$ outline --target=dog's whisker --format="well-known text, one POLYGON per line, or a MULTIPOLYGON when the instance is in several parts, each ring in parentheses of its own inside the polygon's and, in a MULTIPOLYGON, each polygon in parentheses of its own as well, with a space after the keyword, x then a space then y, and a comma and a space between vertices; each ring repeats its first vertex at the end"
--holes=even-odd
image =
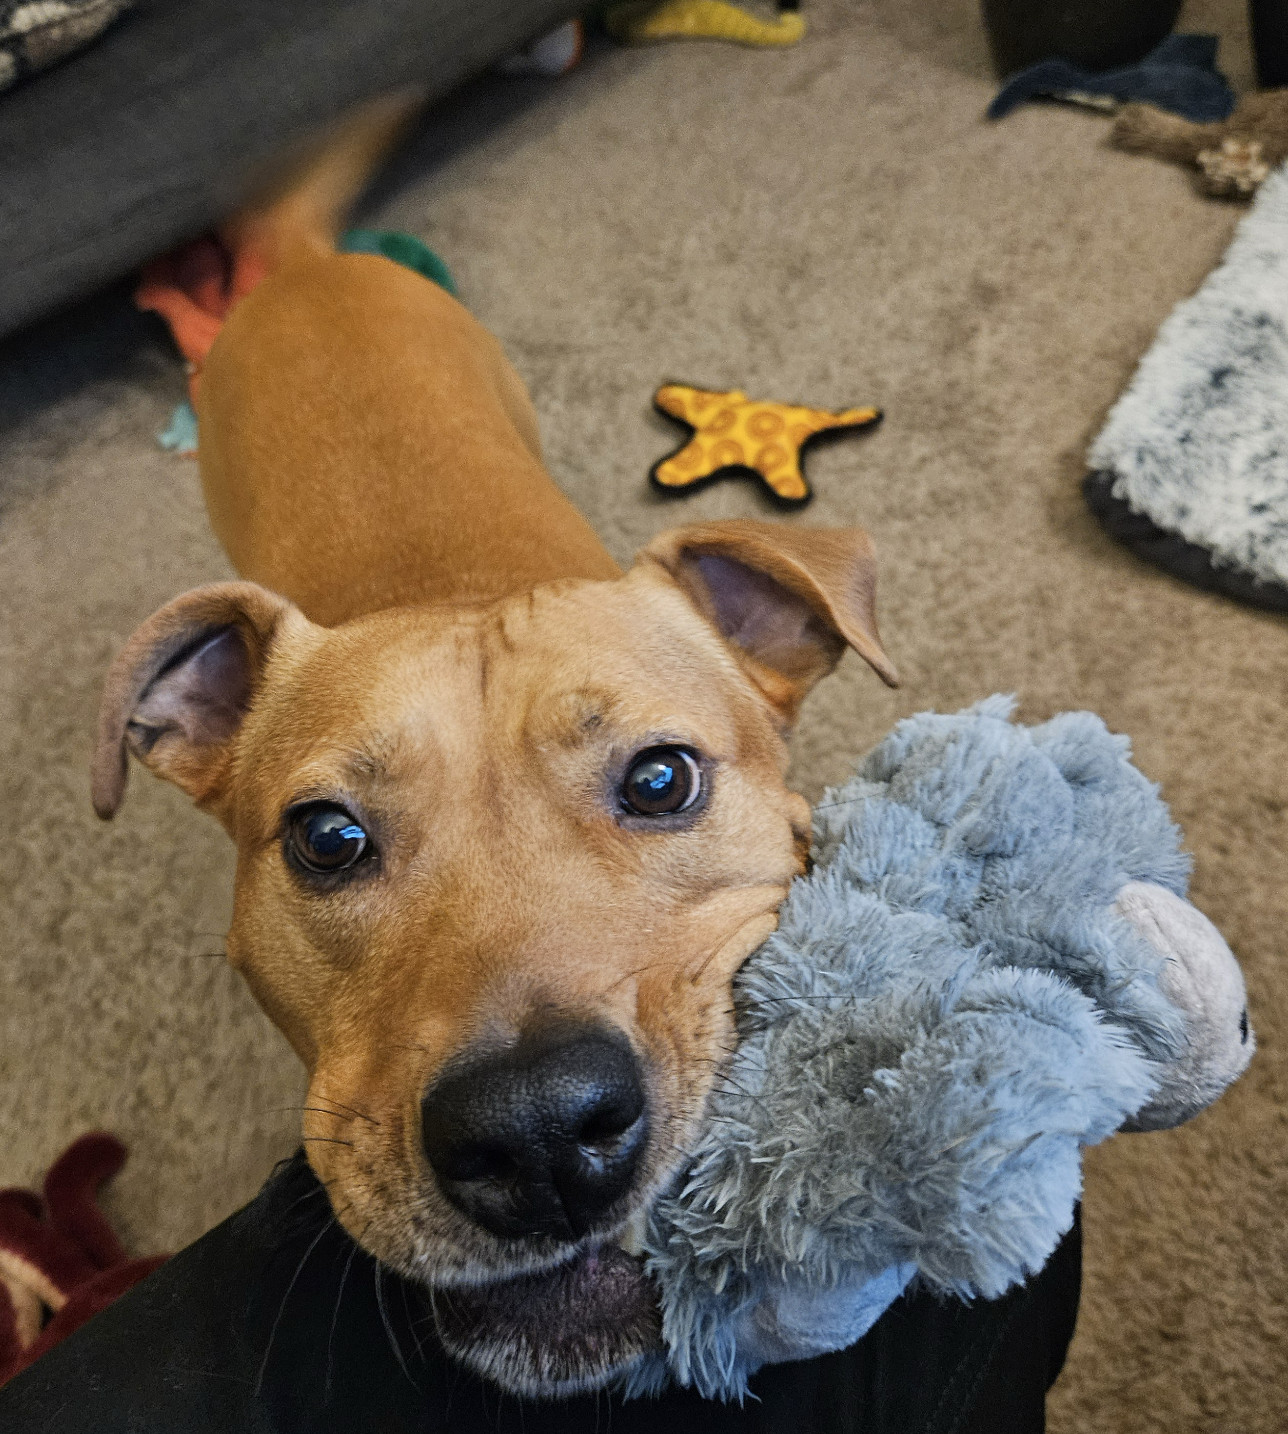
POLYGON ((355 1242, 352 1246, 344 1265, 338 1290, 327 1342, 327 1362, 324 1389, 325 1396, 329 1397, 332 1383, 334 1343, 342 1301, 348 1276, 360 1246, 355 1242))
POLYGON ((324 1189, 319 1188, 310 1190, 301 1195, 291 1202, 282 1213, 283 1217, 290 1214, 291 1212, 306 1201, 327 1193, 324 1189))
POLYGON ((734 1082, 726 1082, 724 1086, 713 1088, 713 1094, 724 1095, 733 1093, 763 1110, 767 1110, 763 1100, 753 1092, 734 1082))
POLYGON ((265 1108, 259 1113, 264 1114, 291 1113, 304 1113, 311 1112, 326 1115, 344 1121, 348 1121, 356 1118, 351 1115, 344 1114, 321 1107, 306 1105, 289 1105, 287 1106, 265 1108))
POLYGON ((351 1117, 361 1119, 375 1126, 379 1126, 381 1122, 366 1112, 356 1107, 320 1092, 314 1094, 314 1098, 335 1106, 342 1110, 350 1113, 351 1117))
POLYGON ((837 992, 835 993, 788 995, 775 997, 757 996, 756 1006, 779 1004, 807 1004, 817 1002, 833 1002, 842 1001, 858 1005, 860 999, 849 993, 837 992))
POLYGON ((319 1230, 303 1254, 284 1292, 279 1309, 271 1327, 264 1355, 259 1368, 255 1386, 256 1399, 261 1394, 265 1375, 275 1338, 291 1294, 309 1258, 326 1233, 337 1222, 333 1215, 319 1230))
POLYGON ((751 1090, 727 1076, 722 1076, 712 1086, 712 1095, 722 1095, 732 1093, 736 1094, 767 1115, 771 1113, 764 1099, 751 1090))
MULTIPOLYGON (((327 1199, 331 1198, 331 1184, 310 1167, 310 1173, 313 1177, 326 1193, 327 1199)), ((295 1200, 295 1205, 299 1205, 312 1197, 317 1195, 317 1190, 309 1190, 305 1195, 301 1195, 299 1200, 295 1200)), ((289 1208, 293 1209, 294 1205, 289 1208)))
POLYGON ((407 1281, 400 1281, 400 1289, 404 1310, 406 1325, 416 1346, 416 1353, 422 1364, 424 1363, 424 1350, 422 1342, 417 1332, 417 1323, 412 1314, 408 1300, 407 1281))
POLYGON ((451 1297, 451 1291, 437 1288, 431 1285, 428 1289, 431 1309, 431 1315, 436 1321, 440 1304, 448 1316, 455 1316, 455 1311, 451 1297))
MULTIPOLYGON (((719 942, 712 947, 702 958, 698 966, 689 977, 689 984, 694 987, 698 984, 708 967, 719 955, 725 943, 719 942)), ((679 985, 683 974, 676 976, 675 985, 679 985)))
POLYGON ((326 1194, 326 1190, 321 1187, 321 1182, 319 1182, 319 1188, 312 1189, 299 1196, 287 1206, 283 1214, 288 1213, 299 1205, 310 1199, 315 1199, 326 1194))
MULTIPOLYGON (((321 1195, 326 1197, 330 1203, 332 1193, 330 1185, 316 1176, 316 1172, 312 1172, 319 1188, 310 1189, 290 1203, 282 1213, 284 1217, 307 1200, 314 1199, 321 1195)), ((335 1213, 334 1204, 331 1205, 333 1214, 335 1213)))
POLYGON ((604 994, 610 993, 626 982, 656 969, 666 963, 658 961, 647 963, 625 973, 602 989, 604 994))
POLYGON ((406 1363, 386 1309, 383 1294, 382 1283, 383 1267, 377 1260, 373 1266, 373 1272, 377 1306, 389 1342, 401 1371, 415 1389, 419 1390, 419 1386, 411 1375, 406 1363))

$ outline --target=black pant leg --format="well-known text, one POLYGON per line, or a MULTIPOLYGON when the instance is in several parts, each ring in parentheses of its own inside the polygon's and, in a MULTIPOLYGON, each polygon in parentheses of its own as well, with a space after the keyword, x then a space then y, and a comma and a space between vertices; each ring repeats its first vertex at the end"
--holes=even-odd
POLYGON ((1074 1225, 1037 1277, 997 1301, 942 1301, 922 1291, 904 1296, 852 1349, 803 1364, 765 1370, 753 1384, 767 1407, 763 1432, 796 1428, 823 1434, 1041 1434, 1045 1426, 1045 1396, 1061 1370, 1074 1329, 1081 1286, 1081 1224, 1076 1215, 1074 1225), (792 1412, 808 1409, 810 1422, 792 1424, 792 1412))
POLYGON ((656 1400, 625 1401, 607 1393, 551 1403, 514 1400, 452 1364, 437 1346, 421 1292, 383 1271, 332 1221, 322 1192, 301 1157, 270 1182, 256 1200, 183 1252, 0 1391, 0 1428, 7 1434, 125 1434, 144 1429, 176 1434, 530 1434, 716 1434, 1042 1434, 1045 1393, 1061 1367, 1076 1315, 1080 1278, 1080 1232, 1076 1224, 1040 1274, 1000 1300, 963 1304, 916 1292, 901 1298, 853 1348, 818 1359, 766 1368, 752 1380, 754 1398, 741 1406, 709 1402, 674 1388, 656 1400))

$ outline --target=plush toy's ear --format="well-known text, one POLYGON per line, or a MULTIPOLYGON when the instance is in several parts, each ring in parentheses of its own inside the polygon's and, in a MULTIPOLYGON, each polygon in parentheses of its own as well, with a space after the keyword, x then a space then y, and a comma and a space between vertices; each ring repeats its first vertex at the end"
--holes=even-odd
POLYGON ((180 596, 153 615, 133 634, 108 674, 101 702, 91 773, 92 799, 98 815, 106 820, 115 814, 123 798, 128 772, 128 751, 202 804, 216 795, 226 775, 235 735, 259 685, 268 653, 283 617, 295 611, 288 601, 251 582, 208 585, 180 596))
POLYGON ((641 558, 662 566, 734 649, 751 678, 787 722, 793 721, 801 700, 814 683, 833 669, 847 645, 860 654, 891 687, 898 684, 897 672, 882 648, 875 616, 875 564, 872 543, 862 528, 822 529, 736 520, 695 524, 664 532, 642 551, 641 558))

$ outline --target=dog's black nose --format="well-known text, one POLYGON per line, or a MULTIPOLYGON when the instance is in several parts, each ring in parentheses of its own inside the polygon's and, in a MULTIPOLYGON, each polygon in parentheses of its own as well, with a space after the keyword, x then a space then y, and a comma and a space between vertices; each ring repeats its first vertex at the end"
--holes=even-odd
POLYGON ((453 1063, 427 1092, 422 1103, 423 1147, 447 1197, 470 1218, 497 1235, 514 1238, 541 1234, 563 1239, 576 1238, 596 1228, 630 1187, 648 1136, 645 1097, 637 1062, 625 1037, 598 1027, 559 1021, 531 1028, 512 1046, 483 1058, 453 1063))

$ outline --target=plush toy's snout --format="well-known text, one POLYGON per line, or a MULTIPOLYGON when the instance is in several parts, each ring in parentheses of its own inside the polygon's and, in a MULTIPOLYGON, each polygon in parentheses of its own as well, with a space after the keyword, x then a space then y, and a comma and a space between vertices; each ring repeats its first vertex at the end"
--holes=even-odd
POLYGON ((1122 1128, 1133 1131, 1166 1129, 1181 1124, 1209 1105, 1247 1068, 1255 1049, 1255 1038, 1248 1021, 1245 985, 1239 965, 1219 931, 1197 908, 1165 888, 1152 883, 1132 882, 1122 888, 1114 908, 1165 960, 1158 979, 1160 988, 1185 1018, 1187 1045, 1177 1060, 1160 1066, 1155 1094, 1122 1128))

